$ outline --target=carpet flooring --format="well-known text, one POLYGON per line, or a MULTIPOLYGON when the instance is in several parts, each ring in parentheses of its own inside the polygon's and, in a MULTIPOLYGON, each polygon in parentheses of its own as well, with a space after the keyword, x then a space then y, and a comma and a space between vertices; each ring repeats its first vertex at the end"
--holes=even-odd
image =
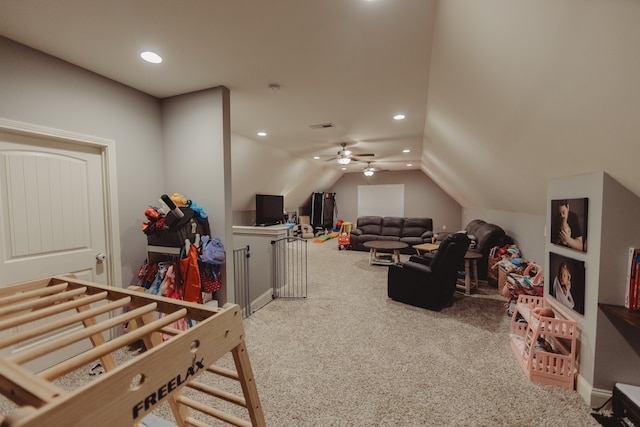
MULTIPOLYGON (((588 406, 575 391, 528 382, 511 352, 509 342, 509 320, 505 310, 505 300, 498 296, 495 289, 484 286, 469 297, 456 292, 452 305, 436 313, 389 300, 386 293, 387 266, 369 266, 367 252, 339 251, 336 238, 322 243, 307 242, 308 296, 303 299, 276 299, 245 319, 246 343, 267 424, 274 427, 365 426, 599 426, 588 406)), ((71 388, 88 380, 87 369, 62 379, 71 388)), ((165 419, 173 419, 166 403, 153 412, 165 419)), ((220 362, 221 366, 233 367, 233 359, 228 354, 220 362)), ((223 403, 221 409, 243 416, 243 412, 223 403)), ((218 387, 226 388, 217 377, 209 379, 218 387)), ((134 356, 139 349, 132 348, 123 358, 134 356)), ((215 426, 223 424, 206 420, 215 426)))
POLYGON ((367 252, 339 251, 335 240, 320 244, 308 243, 308 298, 301 300, 277 299, 245 320, 247 343, 268 425, 285 426, 598 426, 588 406, 575 391, 528 382, 511 352, 509 341, 509 321, 502 298, 492 288, 484 287, 470 297, 456 292, 452 305, 438 312, 413 307, 390 300, 386 294, 387 266, 369 266, 367 252))

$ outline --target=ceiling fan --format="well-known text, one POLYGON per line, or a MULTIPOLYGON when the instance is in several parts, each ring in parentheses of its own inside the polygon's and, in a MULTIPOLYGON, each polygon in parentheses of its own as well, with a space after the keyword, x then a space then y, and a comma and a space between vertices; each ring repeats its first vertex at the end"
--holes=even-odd
POLYGON ((371 162, 367 162, 367 166, 365 167, 363 172, 365 176, 369 177, 374 175, 375 172, 379 172, 386 171, 388 170, 379 169, 371 166, 371 162))
POLYGON ((354 153, 350 150, 347 149, 347 143, 340 143, 341 149, 337 153, 336 157, 333 157, 327 160, 336 160, 339 164, 343 165, 347 165, 352 161, 360 161, 359 157, 372 157, 375 155, 372 153, 360 154, 354 153))

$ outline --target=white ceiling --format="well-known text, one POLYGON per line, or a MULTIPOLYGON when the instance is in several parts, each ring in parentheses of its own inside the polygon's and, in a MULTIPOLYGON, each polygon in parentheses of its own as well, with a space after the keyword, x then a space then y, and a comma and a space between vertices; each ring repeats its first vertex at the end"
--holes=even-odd
MULTIPOLYGON (((640 118, 640 0, 199 0, 106 0, 0 0, 1 35, 160 98, 222 85, 231 89, 231 132, 282 149, 307 161, 314 155, 335 156, 341 142, 351 143, 355 153, 374 153, 374 167, 400 171, 409 160, 464 207, 545 215, 548 179, 603 170, 639 196, 640 118), (158 51, 165 59, 159 67, 139 61, 138 53, 146 48, 158 51), (309 125, 333 122, 335 128, 312 130, 309 125), (403 121, 393 121, 392 116, 401 111, 408 117, 403 121), (282 86, 277 93, 267 89, 272 82, 282 86), (265 138, 255 136, 260 129, 269 133, 265 138)), ((365 165, 359 161, 347 171, 361 172, 365 165)), ((337 162, 324 160, 321 164, 337 169, 337 162)))
MULTIPOLYGON (((0 34, 6 37, 159 98, 163 98, 222 85, 231 90, 231 120, 232 132, 282 149, 297 157, 309 159, 314 155, 322 155, 322 164, 338 168, 337 162, 326 160, 336 154, 341 142, 348 142, 354 153, 374 153, 373 166, 384 169, 407 169, 406 163, 413 162, 413 169, 419 169, 424 132, 435 0, 271 0, 267 1, 247 0, 135 0, 83 1, 0 0, 0 34), (154 65, 141 61, 139 52, 153 49, 165 59, 162 64, 154 65), (334 128, 314 130, 309 125, 332 123, 334 128), (400 111, 406 115, 406 120, 396 121, 391 117, 400 111), (269 84, 279 84, 280 91, 269 90, 269 84), (258 130, 268 132, 267 137, 257 137, 258 130), (401 149, 410 149, 411 153, 403 154, 401 149)), ((362 171, 364 163, 349 165, 349 171, 362 171)))

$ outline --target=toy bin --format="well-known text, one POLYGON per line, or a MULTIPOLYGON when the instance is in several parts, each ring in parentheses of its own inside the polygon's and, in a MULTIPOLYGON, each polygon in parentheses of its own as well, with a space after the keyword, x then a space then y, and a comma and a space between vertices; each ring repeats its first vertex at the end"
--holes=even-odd
POLYGON ((575 389, 576 363, 576 350, 577 324, 558 305, 543 297, 520 295, 512 316, 510 330, 512 351, 528 379, 539 383, 554 385, 571 390, 575 389), (555 317, 535 316, 533 312, 534 307, 552 308, 555 317))

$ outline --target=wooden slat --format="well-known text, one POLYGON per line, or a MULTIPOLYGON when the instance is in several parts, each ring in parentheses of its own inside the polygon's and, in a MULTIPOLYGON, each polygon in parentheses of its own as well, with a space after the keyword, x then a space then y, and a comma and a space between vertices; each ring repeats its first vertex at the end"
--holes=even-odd
POLYGON ((180 395, 177 399, 180 403, 200 412, 221 420, 238 427, 252 427, 252 423, 248 421, 242 419, 233 415, 205 405, 198 402, 194 400, 180 395))
POLYGON ((3 395, 12 400, 15 404, 20 406, 27 405, 38 408, 50 402, 55 398, 64 395, 65 391, 44 380, 37 377, 27 370, 7 360, 0 359, 0 391, 3 395))
MULTIPOLYGON (((167 400, 175 419, 179 427, 187 427, 184 421, 189 415, 189 409, 186 407, 178 403, 175 396, 168 396, 167 400)), ((151 350, 162 345, 164 341, 162 335, 157 331, 153 332, 153 333, 145 335, 142 339, 146 349, 151 350)), ((153 314, 145 314, 140 319, 141 325, 145 326, 153 324, 155 321, 153 314)), ((170 328, 176 331, 183 332, 174 328, 166 326, 159 330, 170 328)))
POLYGON ((71 332, 56 339, 30 348, 22 351, 8 358, 15 363, 22 364, 26 362, 37 358, 89 337, 94 334, 104 331, 146 313, 152 312, 156 309, 156 305, 152 303, 137 309, 109 319, 90 327, 71 332))
MULTIPOLYGON (((102 314, 99 310, 104 308, 103 306, 92 309, 90 305, 84 305, 77 308, 79 315, 85 316, 85 317, 82 323, 86 329, 93 327, 99 323, 96 316, 102 314)), ((107 354, 100 358, 103 369, 108 372, 116 368, 117 364, 111 354, 107 354)), ((90 336, 90 339, 94 347, 102 346, 106 341, 102 333, 95 333, 90 336)), ((130 298, 124 298, 116 302, 118 305, 113 308, 109 308, 109 312, 119 309, 130 302, 130 298)), ((110 306, 115 303, 105 304, 105 306, 110 306)))
POLYGON ((217 375, 218 375, 231 379, 235 380, 239 380, 239 377, 237 372, 232 370, 215 365, 211 365, 207 370, 208 371, 217 375))
POLYGON ((195 381, 188 385, 188 387, 206 394, 226 401, 242 407, 246 409, 246 400, 242 397, 232 393, 195 381))
POLYGON ((34 312, 28 312, 21 315, 14 315, 0 322, 0 330, 4 330, 29 323, 40 319, 74 309, 85 304, 90 304, 102 300, 107 296, 106 292, 105 292, 93 295, 86 296, 62 303, 52 305, 34 312))
POLYGON ((58 293, 64 291, 69 286, 66 284, 62 284, 41 288, 23 292, 18 292, 14 294, 5 296, 0 299, 0 305, 11 305, 17 302, 28 300, 58 293))
POLYGON ((192 417, 187 417, 185 421, 185 424, 190 427, 213 427, 209 424, 207 424, 196 419, 192 417))
POLYGON ((48 380, 52 380, 61 376, 116 350, 121 348, 138 340, 154 331, 159 327, 175 322, 186 315, 186 310, 184 309, 168 315, 154 322, 154 324, 146 325, 124 335, 110 341, 99 347, 96 347, 77 356, 60 363, 57 365, 38 373, 37 375, 48 380))
POLYGON ((73 320, 62 320, 47 327, 34 326, 41 332, 79 321, 84 323, 84 329, 71 332, 35 349, 26 359, 44 352, 43 356, 60 347, 61 343, 90 338, 94 344, 94 348, 36 374, 27 371, 18 361, 33 349, 24 350, 16 360, 12 357, 0 359, 0 393, 14 397, 19 408, 9 415, 0 416, 0 423, 24 427, 83 427, 89 425, 133 425, 162 402, 169 402, 179 427, 211 427, 189 415, 190 407, 233 425, 263 427, 265 423, 244 342, 244 332, 240 306, 226 305, 220 309, 143 293, 95 284, 63 276, 56 277, 10 286, 10 292, 0 288, 0 296, 11 296, 17 304, 24 304, 12 296, 17 293, 41 289, 31 295, 40 295, 37 307, 24 305, 12 315, 0 314, 0 325, 6 330, 55 315, 64 314, 73 320), (61 391, 51 381, 98 359, 106 361, 106 372, 72 391, 61 391), (251 422, 181 397, 182 388, 190 385, 197 392, 245 406, 251 422), (242 396, 200 384, 195 380, 204 370, 239 381, 242 388, 242 396), (148 350, 117 367, 112 357, 112 353, 142 339, 148 350), (106 343, 101 332, 127 320, 136 322, 138 327, 106 343), (43 288, 57 285, 69 286, 64 295, 86 295, 76 301, 51 300, 51 293, 43 288), (130 299, 131 311, 104 321, 99 320, 107 306, 120 308, 122 298, 130 299), (231 351, 238 372, 217 367, 213 364, 231 351), (172 324, 181 319, 195 320, 197 324, 185 331, 177 330, 172 324), (92 308, 91 304, 105 299, 105 304, 92 308), (162 333, 171 337, 163 342, 162 333), (164 316, 156 320, 158 311, 164 316))
MULTIPOLYGON (((49 286, 52 282, 52 278, 45 278, 36 280, 23 283, 16 284, 3 287, 0 287, 0 299, 8 295, 11 295, 17 292, 24 292, 49 286)), ((57 283, 62 283, 61 281, 57 283)))
POLYGON ((77 323, 104 313, 126 306, 130 299, 123 299, 111 303, 102 305, 80 313, 48 322, 41 325, 0 339, 0 348, 4 348, 17 343, 22 342, 77 323))
POLYGON ((258 427, 265 427, 264 415, 256 387, 254 381, 253 375, 244 340, 242 340, 239 345, 232 349, 231 351, 240 380, 244 396, 247 401, 247 405, 253 426, 258 427))
POLYGON ((47 306, 82 295, 86 292, 86 288, 79 288, 32 300, 25 301, 21 303, 17 303, 3 308, 1 317, 11 314, 27 310, 31 310, 47 306))
MULTIPOLYGON (((228 353, 241 341, 244 334, 240 306, 235 306, 230 309, 220 311, 217 315, 197 324, 183 333, 137 356, 114 371, 100 375, 98 379, 75 391, 66 399, 56 400, 55 404, 31 417, 25 422, 24 427, 82 427, 90 425, 101 426, 128 426, 139 419, 132 419, 132 410, 149 396, 181 375, 184 380, 186 369, 196 362, 209 366, 228 353), (144 379, 139 386, 131 387, 132 379, 143 373, 144 379), (194 341, 201 344, 197 350, 192 349, 194 341), (69 424, 70 419, 75 423, 69 424)), ((111 341, 119 348, 137 340, 154 330, 155 324, 141 327, 111 341)), ((162 402, 181 393, 182 386, 178 386, 162 402)), ((152 406, 147 410, 143 407, 137 415, 141 418, 156 407, 152 406)), ((50 380, 51 372, 45 371, 37 375, 50 380)), ((164 318, 154 322, 165 321, 174 322, 175 318, 164 318)), ((95 358, 98 354, 89 349, 90 356, 95 358)), ((191 376, 186 381, 194 380, 198 377, 191 376)))

